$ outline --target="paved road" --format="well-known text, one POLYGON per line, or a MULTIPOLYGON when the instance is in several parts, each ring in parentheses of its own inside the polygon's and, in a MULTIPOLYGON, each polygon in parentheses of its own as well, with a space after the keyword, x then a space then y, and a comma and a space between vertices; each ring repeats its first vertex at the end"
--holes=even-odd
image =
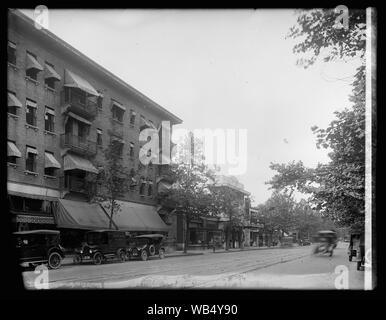
MULTIPOLYGON (((242 287, 250 288, 281 287, 290 287, 300 283, 303 287, 318 288, 334 288, 334 280, 337 276, 334 272, 337 265, 348 264, 345 248, 338 248, 332 258, 315 256, 311 255, 311 247, 295 247, 293 248, 279 248, 263 250, 252 250, 236 252, 220 253, 180 257, 173 257, 161 260, 157 258, 153 258, 147 261, 130 261, 122 263, 110 263, 97 266, 91 264, 75 265, 69 265, 57 270, 50 270, 48 274, 49 288, 153 288, 160 287, 165 288, 242 287)), ((26 288, 34 288, 34 282, 37 276, 33 271, 23 272, 26 288)), ((360 280, 352 282, 357 286, 361 284, 360 280)), ((355 268, 355 264, 351 263, 350 267, 355 268)))

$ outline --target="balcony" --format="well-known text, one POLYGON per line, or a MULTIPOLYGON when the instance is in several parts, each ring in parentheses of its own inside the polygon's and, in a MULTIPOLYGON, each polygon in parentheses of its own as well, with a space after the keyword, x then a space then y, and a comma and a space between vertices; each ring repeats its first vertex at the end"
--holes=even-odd
POLYGON ((91 120, 95 118, 97 114, 97 105, 96 101, 91 100, 91 98, 87 97, 87 93, 75 88, 65 88, 61 93, 61 100, 62 112, 72 112, 87 119, 91 120))
POLYGON ((61 148, 67 148, 76 153, 83 155, 94 156, 97 152, 97 146, 96 142, 88 140, 86 138, 66 133, 65 134, 61 134, 61 148))

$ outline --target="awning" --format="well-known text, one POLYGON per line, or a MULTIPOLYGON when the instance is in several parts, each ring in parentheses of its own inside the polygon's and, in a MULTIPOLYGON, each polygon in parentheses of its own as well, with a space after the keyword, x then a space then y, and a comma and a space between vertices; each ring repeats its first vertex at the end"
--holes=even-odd
POLYGON ((114 214, 113 219, 119 230, 126 231, 159 231, 168 231, 169 227, 165 224, 157 212, 156 207, 154 206, 140 204, 131 202, 121 201, 117 201, 120 206, 120 211, 114 214))
POLYGON ((45 64, 47 72, 45 78, 52 78, 58 81, 62 80, 61 79, 60 75, 57 73, 53 67, 47 64, 45 64))
POLYGON ((117 101, 113 99, 112 100, 112 106, 115 106, 123 110, 124 111, 126 111, 126 109, 122 104, 117 101))
POLYGON ((20 214, 16 213, 16 222, 28 223, 39 224, 55 224, 54 217, 50 216, 36 215, 32 215, 20 214))
POLYGON ((85 171, 98 174, 97 173, 99 172, 93 165, 89 160, 73 154, 66 154, 64 157, 64 171, 72 170, 76 169, 85 171))
POLYGON ((37 155, 38 154, 37 149, 29 147, 27 147, 26 150, 27 155, 29 153, 31 153, 37 155))
POLYGON ((146 126, 147 127, 152 128, 158 131, 158 130, 154 124, 154 123, 148 120, 142 116, 140 118, 141 120, 140 127, 146 126))
POLYGON ((8 106, 22 107, 22 104, 13 93, 9 92, 8 93, 8 106))
POLYGON ((8 40, 8 46, 14 49, 16 49, 16 44, 13 42, 8 40))
POLYGON ((16 146, 14 142, 8 141, 7 143, 8 147, 7 156, 19 157, 19 158, 21 157, 21 153, 17 147, 16 146))
POLYGON ((72 87, 80 89, 94 96, 99 96, 99 93, 93 88, 89 82, 79 76, 68 70, 65 70, 65 82, 64 86, 68 87, 72 87))
POLYGON ((159 194, 163 193, 167 193, 172 188, 172 184, 169 183, 164 181, 160 181, 157 186, 157 190, 159 194))
POLYGON ((27 54, 27 70, 30 69, 36 69, 40 71, 43 71, 43 67, 39 64, 35 57, 28 53, 27 54))
POLYGON ((56 160, 53 154, 45 152, 45 168, 57 168, 57 169, 61 168, 61 167, 60 163, 56 160))
MULTIPOLYGON (((83 229, 88 230, 105 229, 109 228, 109 218, 107 215, 98 203, 92 203, 62 199, 58 199, 57 205, 54 208, 54 215, 56 223, 58 228, 83 229)), ((116 226, 113 224, 114 228, 116 226)))
POLYGON ((69 112, 68 111, 67 116, 73 117, 72 118, 84 123, 88 125, 91 125, 91 122, 71 112, 69 112))
POLYGON ((45 112, 52 115, 55 115, 55 110, 54 110, 50 108, 46 107, 45 112))

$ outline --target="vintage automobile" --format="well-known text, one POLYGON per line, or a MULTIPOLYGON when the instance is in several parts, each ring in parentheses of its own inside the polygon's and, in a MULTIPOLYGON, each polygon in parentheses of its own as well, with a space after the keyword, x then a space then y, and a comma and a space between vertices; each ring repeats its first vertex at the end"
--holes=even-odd
POLYGON ((95 230, 86 232, 84 241, 80 247, 75 249, 75 254, 73 260, 74 264, 79 264, 86 260, 92 260, 94 264, 99 265, 108 259, 117 259, 122 262, 126 261, 126 237, 125 232, 113 230, 95 230))
POLYGON ((357 270, 362 270, 364 265, 365 256, 364 249, 364 233, 362 232, 353 232, 355 233, 351 233, 350 238, 348 250, 349 261, 355 261, 357 264, 357 270))
POLYGON ((50 269, 58 269, 61 265, 62 260, 65 256, 64 249, 60 244, 60 232, 55 230, 32 230, 30 231, 22 231, 13 233, 16 243, 17 254, 20 259, 20 264, 23 266, 27 266, 32 267, 41 264, 47 264, 50 269))
POLYGON ((335 231, 329 230, 325 230, 327 231, 319 231, 312 241, 316 243, 316 244, 313 249, 313 253, 316 254, 320 253, 323 254, 329 254, 329 256, 333 256, 333 250, 336 248, 337 244, 337 235, 335 231))
POLYGON ((127 237, 127 246, 128 244, 127 253, 127 259, 141 258, 142 261, 146 261, 149 257, 153 256, 158 255, 160 259, 163 259, 165 255, 165 249, 163 246, 163 242, 164 236, 161 234, 146 234, 133 237, 127 237))

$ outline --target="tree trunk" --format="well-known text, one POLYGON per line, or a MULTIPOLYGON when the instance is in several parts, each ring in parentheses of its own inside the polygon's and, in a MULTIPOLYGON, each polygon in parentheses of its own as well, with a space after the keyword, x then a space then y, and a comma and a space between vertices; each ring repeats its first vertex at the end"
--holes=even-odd
POLYGON ((189 228, 190 220, 187 216, 185 220, 186 224, 185 238, 184 241, 185 239, 184 251, 182 252, 187 253, 187 251, 189 240, 189 228))

